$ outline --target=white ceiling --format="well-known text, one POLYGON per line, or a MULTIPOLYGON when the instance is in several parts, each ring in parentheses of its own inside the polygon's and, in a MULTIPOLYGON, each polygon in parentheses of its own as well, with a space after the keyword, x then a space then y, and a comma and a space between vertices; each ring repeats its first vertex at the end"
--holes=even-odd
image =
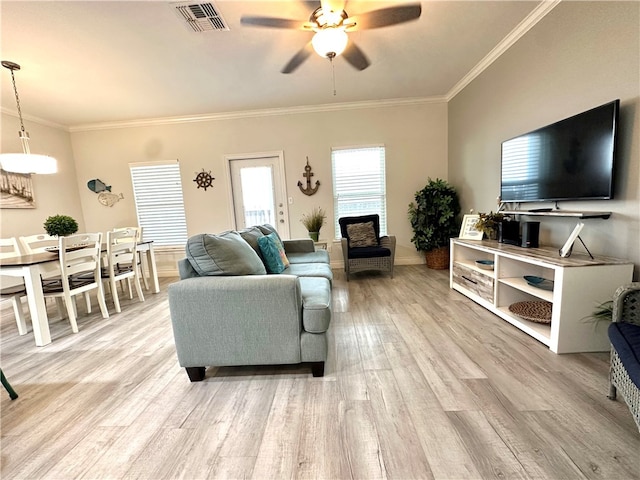
MULTIPOLYGON (((332 69, 329 61, 314 54, 294 73, 286 75, 279 71, 311 37, 309 32, 241 26, 240 19, 245 14, 307 20, 314 7, 311 2, 295 0, 277 2, 217 0, 213 1, 231 30, 199 33, 191 31, 175 12, 171 2, 147 1, 1 1, 0 5, 1 35, 1 59, 19 63, 22 69, 15 74, 23 115, 70 127, 101 123, 267 109, 395 99, 445 98, 461 86, 461 81, 516 29, 539 5, 540 1, 422 1, 422 16, 416 21, 379 29, 358 31, 348 34, 371 60, 371 66, 362 72, 356 70, 339 57, 334 61, 336 92, 333 96, 332 69)), ((389 2, 348 0, 345 10, 350 16, 404 2, 389 2)), ((16 112, 9 70, 2 68, 2 111, 16 112)))

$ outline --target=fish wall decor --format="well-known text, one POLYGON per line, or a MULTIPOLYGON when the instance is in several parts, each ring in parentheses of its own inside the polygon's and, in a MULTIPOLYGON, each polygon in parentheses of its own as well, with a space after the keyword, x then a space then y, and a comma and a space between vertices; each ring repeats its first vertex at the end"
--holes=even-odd
POLYGON ((118 195, 110 192, 104 191, 99 193, 98 198, 99 203, 106 206, 111 207, 119 201, 124 198, 123 194, 121 193, 118 195))
POLYGON ((87 187, 92 191, 95 193, 99 194, 101 192, 106 191, 111 192, 111 186, 106 184, 99 179, 93 179, 87 182, 87 187))

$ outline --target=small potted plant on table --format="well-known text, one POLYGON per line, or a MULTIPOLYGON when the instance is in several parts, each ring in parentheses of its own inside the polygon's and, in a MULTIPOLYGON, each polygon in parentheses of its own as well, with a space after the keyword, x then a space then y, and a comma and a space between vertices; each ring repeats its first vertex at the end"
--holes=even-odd
POLYGON ((322 208, 318 207, 312 209, 311 213, 303 215, 301 221, 307 230, 311 239, 315 242, 317 242, 319 238, 319 233, 321 228, 324 224, 326 217, 326 213, 322 208))
POLYGON ((51 236, 66 236, 74 234, 78 231, 78 223, 72 217, 65 215, 61 215, 54 215, 47 218, 44 224, 45 231, 51 236))
POLYGON ((479 213, 479 219, 475 226, 477 230, 482 230, 486 237, 492 240, 497 239, 499 224, 504 220, 504 214, 497 212, 495 213, 491 211, 488 213, 479 213))

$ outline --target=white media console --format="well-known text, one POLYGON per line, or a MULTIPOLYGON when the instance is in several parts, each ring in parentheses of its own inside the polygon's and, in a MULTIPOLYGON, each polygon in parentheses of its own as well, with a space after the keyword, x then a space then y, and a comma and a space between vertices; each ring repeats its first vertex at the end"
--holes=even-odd
POLYGON ((505 244, 490 240, 462 240, 454 237, 451 241, 450 287, 463 294, 549 347, 554 353, 566 353, 608 351, 610 347, 606 332, 608 322, 595 323, 590 317, 596 307, 603 302, 611 300, 617 287, 632 281, 633 264, 625 260, 601 256, 597 256, 593 259, 586 255, 574 253, 569 258, 561 258, 556 247, 526 248, 505 244), (517 302, 541 300, 552 303, 551 322, 547 324, 525 320, 510 311, 509 306, 517 302), (554 281, 552 290, 545 290, 531 285, 524 279, 525 274, 554 281), (494 270, 481 269, 477 264, 477 260, 490 260, 494 262, 494 270))

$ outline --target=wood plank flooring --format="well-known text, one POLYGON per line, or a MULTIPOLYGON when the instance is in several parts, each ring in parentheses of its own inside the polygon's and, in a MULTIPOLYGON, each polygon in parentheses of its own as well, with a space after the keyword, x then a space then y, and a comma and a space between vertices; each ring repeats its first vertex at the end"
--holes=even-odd
MULTIPOLYGON (((123 312, 116 315, 108 297, 111 318, 103 320, 97 308, 87 315, 79 301, 79 334, 72 334, 67 320, 52 321, 52 344, 42 348, 34 346, 32 334, 19 337, 10 303, 1 303, 0 341, 2 369, 20 395, 14 402, 1 390, 0 477, 8 479, 202 479, 206 478, 303 479, 640 479, 640 434, 624 402, 607 400, 609 355, 605 353, 558 355, 448 287, 448 271, 434 271, 422 266, 397 266, 394 280, 379 274, 357 274, 347 283, 341 271, 335 271, 330 351, 323 378, 312 378, 309 366, 279 366, 207 368, 205 382, 191 383, 176 359, 167 302, 166 286, 177 279, 163 279, 161 294, 146 293, 144 303, 123 299, 123 312)), ((48 310, 55 317, 55 305, 48 310)))

